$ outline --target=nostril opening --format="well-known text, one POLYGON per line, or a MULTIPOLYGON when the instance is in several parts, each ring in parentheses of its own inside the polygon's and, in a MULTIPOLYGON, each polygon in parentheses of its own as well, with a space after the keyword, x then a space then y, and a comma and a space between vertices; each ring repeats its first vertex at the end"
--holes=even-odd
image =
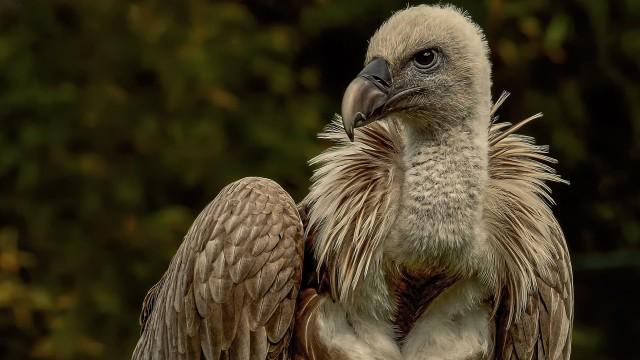
POLYGON ((371 75, 374 80, 378 83, 382 85, 387 88, 391 87, 390 86, 390 85, 387 81, 380 77, 376 75, 371 75))
POLYGON ((392 82, 392 77, 390 71, 388 62, 382 58, 378 57, 371 60, 358 75, 368 80, 386 94, 391 86, 392 82))
POLYGON ((389 82, 381 77, 377 75, 371 74, 366 74, 361 76, 369 81, 384 93, 387 94, 391 86, 389 82))

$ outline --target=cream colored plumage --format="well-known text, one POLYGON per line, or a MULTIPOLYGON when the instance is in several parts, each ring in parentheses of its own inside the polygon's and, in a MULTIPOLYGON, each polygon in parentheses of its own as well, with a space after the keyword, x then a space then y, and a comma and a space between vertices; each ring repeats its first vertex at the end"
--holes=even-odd
POLYGON ((537 115, 515 125, 491 122, 505 95, 492 104, 489 55, 481 30, 458 9, 447 6, 418 6, 395 13, 376 33, 370 43, 365 68, 347 89, 340 117, 320 135, 335 145, 311 161, 316 168, 310 193, 297 207, 280 186, 266 179, 247 178, 228 186, 199 216, 160 282, 148 293, 142 315, 143 332, 134 354, 135 359, 185 358, 278 359, 569 359, 573 316, 573 293, 571 267, 563 234, 549 207, 553 202, 547 182, 563 182, 553 171, 546 147, 534 145, 533 139, 514 133, 537 115), (303 246, 313 256, 302 273, 303 246))

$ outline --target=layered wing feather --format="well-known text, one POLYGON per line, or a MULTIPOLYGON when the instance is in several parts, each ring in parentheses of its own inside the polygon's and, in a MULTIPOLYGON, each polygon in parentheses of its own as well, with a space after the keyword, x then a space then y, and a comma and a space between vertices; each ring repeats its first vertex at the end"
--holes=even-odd
POLYGON ((511 315, 507 312, 511 299, 510 295, 505 294, 502 306, 498 314, 497 334, 498 354, 498 359, 511 360, 537 359, 554 360, 565 360, 570 358, 573 315, 573 299, 571 279, 571 269, 565 252, 552 267, 552 271, 557 271, 549 276, 536 276, 536 289, 530 292, 523 313, 515 319, 510 319, 511 315))
POLYGON ((164 276, 149 292, 145 300, 141 316, 142 334, 133 354, 133 359, 245 359, 257 360, 286 358, 293 325, 293 316, 301 278, 304 246, 301 220, 291 197, 273 181, 260 178, 245 178, 229 185, 206 207, 193 224, 164 276))

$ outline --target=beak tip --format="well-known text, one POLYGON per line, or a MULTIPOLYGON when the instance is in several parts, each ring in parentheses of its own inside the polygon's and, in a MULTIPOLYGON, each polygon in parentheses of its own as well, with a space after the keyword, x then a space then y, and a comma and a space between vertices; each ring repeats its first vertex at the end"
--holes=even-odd
POLYGON ((354 140, 354 129, 352 123, 345 122, 343 123, 344 127, 344 130, 346 134, 352 143, 354 140))
POLYGON ((355 115, 351 116, 343 117, 343 125, 345 132, 352 143, 354 140, 354 129, 359 126, 366 120, 366 116, 361 112, 357 112, 355 115))

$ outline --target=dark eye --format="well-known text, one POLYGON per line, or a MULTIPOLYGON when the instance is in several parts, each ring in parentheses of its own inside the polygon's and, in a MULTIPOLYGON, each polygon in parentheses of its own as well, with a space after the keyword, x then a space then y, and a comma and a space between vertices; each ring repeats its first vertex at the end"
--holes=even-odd
POLYGON ((413 61, 417 67, 423 70, 430 70, 434 68, 439 64, 440 60, 440 54, 438 50, 431 48, 432 49, 427 49, 419 52, 415 55, 413 61))

